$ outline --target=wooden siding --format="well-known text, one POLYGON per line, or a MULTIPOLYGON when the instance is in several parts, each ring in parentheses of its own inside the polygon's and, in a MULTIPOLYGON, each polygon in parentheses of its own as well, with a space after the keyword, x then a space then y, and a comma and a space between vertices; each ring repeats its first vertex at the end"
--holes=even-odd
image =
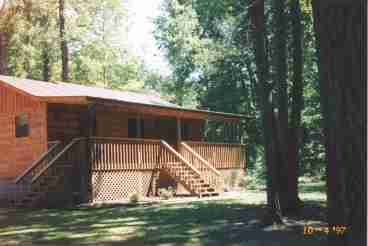
MULTIPOLYGON (((151 114, 140 114, 129 109, 125 111, 121 108, 98 105, 97 107, 96 120, 96 136, 101 137, 128 138, 128 119, 133 118, 141 118, 144 122, 144 134, 143 138, 154 139, 162 139, 175 146, 177 139, 176 118, 171 117, 167 117, 151 114)), ((190 135, 188 140, 193 141, 197 141, 201 140, 201 128, 203 124, 203 120, 193 119, 184 119, 191 126, 190 135)))
POLYGON ((81 137, 83 131, 83 127, 81 124, 81 120, 82 116, 86 109, 85 106, 72 105, 54 104, 48 104, 48 118, 47 122, 48 136, 49 141, 65 141, 63 140, 69 141, 74 138, 81 137))
MULTIPOLYGON (((131 110, 124 111, 113 107, 98 105, 96 111, 96 137, 128 138, 128 119, 133 118, 141 118, 144 122, 144 134, 143 138, 152 139, 163 139, 173 145, 175 145, 177 139, 176 118, 172 118, 149 114, 140 114, 129 111, 131 110)), ((81 119, 87 108, 86 106, 55 104, 49 104, 48 109, 48 137, 49 141, 66 140, 82 136, 83 128, 81 119)), ((203 124, 203 120, 193 119, 185 119, 184 121, 190 125, 190 137, 185 140, 193 141, 197 141, 201 140, 201 128, 203 124)))
POLYGON ((18 175, 43 153, 47 150, 46 109, 47 108, 46 103, 39 102, 32 97, 21 94, 16 91, 0 85, 0 169, 0 178, 14 178, 18 175), (27 113, 29 124, 29 137, 17 138, 15 136, 15 117, 21 113, 27 113))

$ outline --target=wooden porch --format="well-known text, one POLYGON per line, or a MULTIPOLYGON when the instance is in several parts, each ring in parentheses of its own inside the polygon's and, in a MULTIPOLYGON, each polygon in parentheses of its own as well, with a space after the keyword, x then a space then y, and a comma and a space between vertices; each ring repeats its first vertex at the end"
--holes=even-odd
POLYGON ((129 197, 132 193, 138 193, 145 196, 155 196, 159 185, 160 172, 166 173, 172 180, 181 185, 191 194, 199 197, 217 195, 223 192, 224 180, 220 168, 231 168, 244 169, 244 149, 242 144, 238 144, 195 142, 180 142, 174 147, 168 144, 165 140, 156 139, 116 138, 89 137, 85 138, 76 138, 69 142, 50 142, 48 150, 13 181, 9 182, 9 188, 6 192, 6 201, 13 206, 25 206, 30 207, 41 206, 45 204, 67 202, 84 202, 117 200, 129 197))

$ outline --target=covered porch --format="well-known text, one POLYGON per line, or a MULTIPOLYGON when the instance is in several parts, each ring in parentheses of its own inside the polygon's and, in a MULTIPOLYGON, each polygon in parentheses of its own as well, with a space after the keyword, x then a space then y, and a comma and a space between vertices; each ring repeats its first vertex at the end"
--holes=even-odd
POLYGON ((111 201, 129 198, 133 194, 144 196, 156 196, 160 188, 174 187, 176 195, 215 196, 225 191, 232 171, 244 172, 245 162, 244 146, 241 142, 242 122, 243 118, 237 115, 205 111, 141 105, 89 98, 87 103, 70 104, 59 101, 48 103, 47 110, 47 129, 49 145, 48 150, 15 179, 16 192, 12 194, 12 201, 20 205, 35 206, 41 203, 59 203, 72 200, 78 202, 96 202, 111 201), (218 142, 207 142, 210 139, 218 142))

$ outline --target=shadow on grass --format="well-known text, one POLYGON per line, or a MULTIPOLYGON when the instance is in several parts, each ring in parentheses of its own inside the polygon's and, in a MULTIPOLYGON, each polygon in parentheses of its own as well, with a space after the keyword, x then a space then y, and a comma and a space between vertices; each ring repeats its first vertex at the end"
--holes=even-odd
POLYGON ((323 236, 316 235, 307 237, 303 235, 303 228, 306 223, 317 226, 323 222, 323 208, 317 203, 306 203, 300 217, 286 219, 286 225, 281 227, 272 226, 262 229, 259 224, 265 210, 263 205, 250 205, 244 204, 239 201, 227 201, 197 202, 173 205, 157 205, 132 207, 120 206, 106 206, 99 208, 83 208, 33 211, 29 210, 5 211, 0 211, 0 245, 96 245, 112 246, 117 245, 262 245, 323 245, 323 236))

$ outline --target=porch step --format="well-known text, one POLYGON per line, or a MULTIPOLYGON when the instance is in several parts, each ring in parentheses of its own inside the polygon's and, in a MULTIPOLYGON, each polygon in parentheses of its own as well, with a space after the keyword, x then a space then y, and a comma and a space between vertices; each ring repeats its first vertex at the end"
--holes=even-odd
POLYGON ((205 192, 207 193, 202 193, 201 196, 203 197, 218 196, 219 196, 219 193, 217 192, 205 192))

